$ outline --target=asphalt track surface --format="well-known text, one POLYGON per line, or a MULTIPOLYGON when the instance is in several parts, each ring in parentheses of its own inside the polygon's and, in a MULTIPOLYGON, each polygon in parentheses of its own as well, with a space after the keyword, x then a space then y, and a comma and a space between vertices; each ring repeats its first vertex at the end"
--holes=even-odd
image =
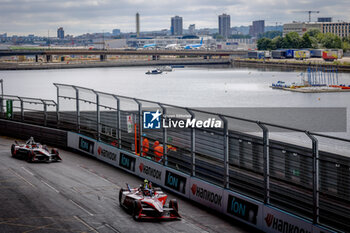
POLYGON ((61 232, 148 232, 154 233, 159 232, 163 233, 180 232, 255 232, 256 230, 204 207, 196 205, 185 199, 165 191, 170 199, 175 198, 179 201, 179 211, 183 218, 177 221, 147 221, 135 222, 132 217, 119 206, 118 195, 120 187, 125 187, 126 182, 132 186, 137 186, 143 181, 137 177, 88 156, 59 149, 63 161, 56 163, 31 163, 11 157, 10 147, 14 139, 0 136, 0 232, 26 233, 61 232))

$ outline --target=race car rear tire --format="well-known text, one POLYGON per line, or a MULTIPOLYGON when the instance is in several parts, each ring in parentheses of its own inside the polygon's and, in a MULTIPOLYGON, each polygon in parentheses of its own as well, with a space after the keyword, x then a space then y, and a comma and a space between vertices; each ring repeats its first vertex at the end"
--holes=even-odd
POLYGON ((139 215, 142 210, 142 205, 140 200, 135 200, 133 204, 133 209, 132 214, 133 218, 135 221, 139 221, 140 219, 139 215))
POLYGON ((11 156, 14 157, 15 157, 15 144, 12 144, 11 149, 11 156))
POLYGON ((33 155, 31 151, 29 151, 27 152, 26 161, 30 163, 31 162, 33 162, 33 155))
POLYGON ((169 207, 172 208, 177 212, 178 212, 178 204, 176 199, 171 199, 169 202, 169 207))
POLYGON ((122 197, 123 191, 127 191, 125 189, 121 188, 119 192, 119 202, 120 206, 122 206, 123 207, 121 199, 122 199, 122 197))

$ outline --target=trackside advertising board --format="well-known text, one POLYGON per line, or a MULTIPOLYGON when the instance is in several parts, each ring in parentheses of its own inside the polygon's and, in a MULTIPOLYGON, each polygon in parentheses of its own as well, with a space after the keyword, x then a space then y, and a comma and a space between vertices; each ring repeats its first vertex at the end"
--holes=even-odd
POLYGON ((96 157, 95 154, 96 149, 97 141, 88 137, 86 137, 76 133, 68 132, 67 135, 67 145, 68 147, 76 149, 85 153, 87 153, 96 157))
POLYGON ((290 232, 301 233, 309 233, 313 232, 313 228, 312 223, 303 219, 299 218, 296 216, 288 214, 272 207, 264 206, 263 217, 263 229, 265 232, 278 233, 290 232))
POLYGON ((109 145, 99 142, 97 144, 97 149, 95 153, 96 156, 95 157, 99 159, 112 165, 116 166, 118 165, 119 157, 120 154, 119 149, 113 147, 109 145))
POLYGON ((120 151, 120 155, 119 160, 118 167, 131 173, 136 174, 137 174, 136 169, 136 165, 137 161, 139 158, 139 156, 134 155, 131 153, 126 152, 124 151, 120 151))
POLYGON ((223 199, 224 189, 203 181, 196 178, 191 177, 190 182, 190 191, 189 193, 190 199, 195 201, 203 205, 211 208, 221 212, 223 211, 223 206, 225 206, 224 200, 223 199))
POLYGON ((190 176, 184 174, 173 169, 167 168, 165 170, 164 168, 165 176, 163 186, 179 194, 188 198, 189 198, 189 192, 190 180, 190 176))
POLYGON ((262 220, 263 208, 263 204, 258 202, 254 200, 243 196, 237 193, 231 191, 225 190, 224 193, 224 198, 223 203, 224 201, 223 213, 238 220, 242 221, 248 224, 257 228, 262 229, 262 220))
POLYGON ((165 174, 164 170, 163 165, 160 164, 141 157, 137 160, 136 167, 136 172, 138 176, 144 179, 146 179, 157 185, 162 185, 165 178, 165 174))

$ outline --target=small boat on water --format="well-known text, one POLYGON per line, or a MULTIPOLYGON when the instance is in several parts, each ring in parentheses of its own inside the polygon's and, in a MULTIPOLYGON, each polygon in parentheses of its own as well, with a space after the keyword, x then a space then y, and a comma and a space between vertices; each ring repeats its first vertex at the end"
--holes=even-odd
POLYGON ((152 74, 160 74, 164 71, 157 69, 153 70, 150 71, 149 69, 145 74, 151 75, 152 74))
POLYGON ((170 66, 163 66, 165 67, 161 67, 160 70, 164 72, 172 72, 173 70, 174 69, 170 66))

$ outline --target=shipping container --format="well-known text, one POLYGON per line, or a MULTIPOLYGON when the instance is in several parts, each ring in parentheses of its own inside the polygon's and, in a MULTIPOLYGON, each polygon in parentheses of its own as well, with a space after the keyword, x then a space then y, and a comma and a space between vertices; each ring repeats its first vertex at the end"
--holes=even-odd
POLYGON ((323 50, 322 57, 325 61, 333 61, 338 59, 338 51, 336 50, 325 50, 324 52, 323 50))
POLYGON ((294 56, 294 51, 296 50, 292 49, 288 49, 287 48, 285 57, 288 58, 293 58, 294 56))
POLYGON ((310 52, 310 56, 313 58, 322 58, 322 54, 324 50, 325 49, 311 49, 310 52))
POLYGON ((297 60, 301 60, 310 58, 310 51, 306 50, 294 50, 294 58, 297 60))
POLYGON ((257 57, 257 51, 248 51, 248 58, 251 59, 256 59, 257 57))
POLYGON ((262 59, 267 58, 266 54, 269 54, 269 51, 248 51, 248 58, 253 59, 262 59))
POLYGON ((271 53, 272 58, 277 59, 282 59, 286 58, 286 51, 284 50, 273 50, 271 53))

